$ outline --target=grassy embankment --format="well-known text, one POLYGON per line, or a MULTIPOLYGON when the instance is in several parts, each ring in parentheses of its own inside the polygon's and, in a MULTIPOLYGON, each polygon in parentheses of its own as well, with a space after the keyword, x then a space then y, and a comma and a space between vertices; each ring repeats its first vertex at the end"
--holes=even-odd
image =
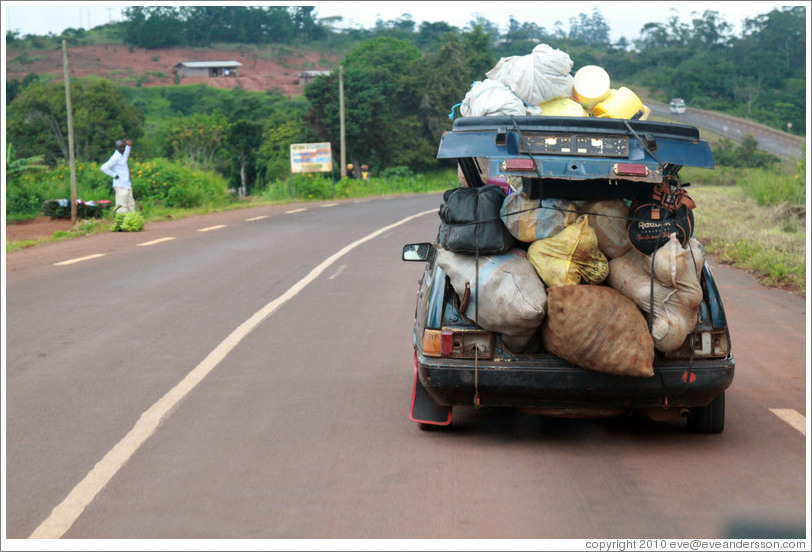
POLYGON ((800 180, 800 191, 803 197, 797 199, 798 185, 790 187, 796 176, 757 169, 724 169, 720 171, 694 170, 682 170, 683 181, 694 184, 687 190, 696 203, 695 218, 696 222, 695 235, 718 261, 750 272, 764 285, 783 288, 806 297, 806 254, 807 242, 804 180, 800 180), (775 191, 782 188, 788 195, 777 195, 775 191))

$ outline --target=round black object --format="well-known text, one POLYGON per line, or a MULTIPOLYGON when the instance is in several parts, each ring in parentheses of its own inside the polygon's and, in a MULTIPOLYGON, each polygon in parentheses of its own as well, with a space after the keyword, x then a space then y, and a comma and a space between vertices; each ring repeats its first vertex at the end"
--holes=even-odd
POLYGON ((669 241, 671 234, 676 234, 677 239, 684 248, 693 234, 694 217, 691 209, 683 205, 673 211, 652 201, 632 206, 627 219, 627 235, 632 246, 641 253, 649 255, 669 241))

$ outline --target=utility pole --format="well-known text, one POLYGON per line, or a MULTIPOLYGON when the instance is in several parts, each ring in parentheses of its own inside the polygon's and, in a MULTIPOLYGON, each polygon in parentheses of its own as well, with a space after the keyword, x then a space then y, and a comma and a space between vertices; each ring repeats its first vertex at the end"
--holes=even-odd
POLYGON ((72 115, 72 108, 70 92, 70 86, 66 40, 62 39, 63 61, 63 70, 65 86, 69 149, 70 182, 71 192, 71 218, 72 228, 76 225, 77 220, 76 189, 76 176, 74 146, 74 139, 72 115))
POLYGON ((345 116, 344 95, 343 72, 343 65, 339 65, 339 89, 340 111, 340 158, 341 156, 340 165, 340 174, 342 179, 346 177, 346 159, 345 136, 345 116))

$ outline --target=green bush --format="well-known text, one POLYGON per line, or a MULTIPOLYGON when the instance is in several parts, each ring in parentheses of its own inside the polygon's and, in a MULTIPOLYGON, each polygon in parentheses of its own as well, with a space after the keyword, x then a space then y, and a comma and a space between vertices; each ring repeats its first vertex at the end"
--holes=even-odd
POLYGON ((724 138, 720 141, 718 145, 712 148, 713 157, 716 165, 738 168, 745 168, 768 167, 778 162, 779 158, 771 154, 757 149, 758 141, 754 138, 752 134, 746 134, 742 139, 741 144, 734 144, 731 140, 724 138))
POLYGON ((206 201, 206 195, 203 189, 195 185, 186 185, 182 184, 175 186, 170 189, 164 202, 167 207, 182 208, 191 208, 203 205, 206 201))
POLYGON ((48 192, 38 185, 33 181, 29 182, 26 177, 8 181, 6 189, 6 214, 9 218, 14 215, 35 215, 39 213, 48 192))
POLYGON ((143 163, 130 163, 130 171, 134 197, 139 201, 155 203, 160 202, 170 207, 195 207, 207 204, 216 205, 224 205, 230 201, 232 197, 228 194, 226 180, 220 175, 212 171, 199 170, 161 158, 157 158, 143 163))
POLYGON ((316 175, 312 173, 293 175, 292 182, 292 188, 294 196, 303 199, 329 199, 333 198, 334 194, 333 184, 330 178, 326 178, 320 175, 316 175))

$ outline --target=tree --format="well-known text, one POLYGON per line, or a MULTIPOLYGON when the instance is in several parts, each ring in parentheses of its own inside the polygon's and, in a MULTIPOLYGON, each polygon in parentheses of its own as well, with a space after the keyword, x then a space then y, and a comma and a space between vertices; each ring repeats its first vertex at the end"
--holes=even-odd
POLYGON ((176 117, 168 124, 168 142, 171 146, 173 159, 190 161, 203 169, 212 169, 216 158, 226 143, 227 121, 222 115, 195 114, 185 117, 176 117))
POLYGON ((610 27, 603 17, 598 8, 594 8, 591 17, 583 13, 579 13, 578 18, 571 18, 570 23, 569 38, 580 41, 587 45, 593 46, 598 45, 610 45, 610 27))
POLYGON ((271 120, 266 123, 263 133, 262 142, 257 155, 257 163, 263 168, 268 181, 281 179, 290 174, 290 145, 294 143, 308 143, 309 139, 302 120, 297 118, 292 118, 285 120, 271 120))
POLYGON ((717 51, 724 48, 728 45, 732 30, 732 25, 724 21, 724 20, 717 11, 710 10, 706 10, 701 18, 696 18, 692 20, 693 27, 691 31, 691 37, 690 46, 696 48, 709 49, 717 51))
MULTIPOLYGON (((350 156, 357 156, 369 165, 381 168, 389 165, 394 151, 403 137, 400 127, 401 119, 419 112, 421 79, 415 72, 415 62, 420 59, 420 51, 407 40, 379 37, 363 42, 345 58, 344 66, 345 106, 345 126, 347 149, 350 156)), ((313 106, 308 116, 308 122, 314 132, 335 144, 340 142, 339 125, 338 76, 335 72, 329 76, 314 79, 304 91, 313 106)))
POLYGON ((180 19, 178 12, 175 8, 163 6, 153 7, 136 6, 125 8, 124 13, 127 19, 127 25, 125 33, 125 43, 149 49, 175 46, 184 42, 185 24, 180 19))
POLYGON ((236 165, 240 180, 239 197, 245 197, 248 193, 251 184, 256 178, 256 153, 262 142, 262 124, 256 121, 238 120, 228 126, 225 142, 232 161, 231 166, 236 165))
MULTIPOLYGON (((78 161, 99 161, 108 157, 115 140, 126 137, 136 140, 141 136, 144 120, 143 112, 127 101, 125 96, 108 80, 84 81, 75 79, 70 82, 74 119, 75 155, 78 161)), ((29 157, 42 154, 49 164, 68 159, 67 120, 64 85, 59 81, 47 85, 34 80, 7 108, 7 138, 14 144, 21 157, 29 157)))

